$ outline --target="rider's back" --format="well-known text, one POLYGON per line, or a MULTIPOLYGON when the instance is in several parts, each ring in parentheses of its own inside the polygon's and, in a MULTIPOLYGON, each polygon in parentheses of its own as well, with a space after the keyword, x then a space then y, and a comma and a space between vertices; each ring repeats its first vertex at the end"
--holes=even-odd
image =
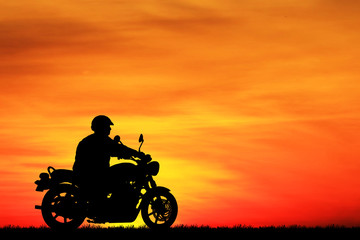
POLYGON ((75 161, 73 168, 75 175, 82 176, 87 176, 96 175, 101 173, 105 171, 109 168, 110 157, 112 154, 115 142, 111 138, 107 136, 103 136, 95 134, 91 134, 83 139, 78 145, 76 152, 75 161))

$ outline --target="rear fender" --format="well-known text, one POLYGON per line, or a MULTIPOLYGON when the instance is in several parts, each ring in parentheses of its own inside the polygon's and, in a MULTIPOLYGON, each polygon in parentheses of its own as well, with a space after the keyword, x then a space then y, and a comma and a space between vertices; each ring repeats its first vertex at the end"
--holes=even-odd
POLYGON ((54 184, 49 188, 47 189, 50 189, 45 195, 42 202, 42 205, 35 205, 35 209, 42 209, 43 206, 45 201, 47 201, 46 198, 48 198, 49 194, 50 196, 52 195, 54 191, 61 191, 66 192, 72 194, 78 194, 79 197, 79 190, 77 186, 72 184, 66 183, 62 183, 60 184, 54 184))
POLYGON ((51 186, 51 190, 58 191, 62 191, 74 194, 80 194, 79 191, 78 185, 77 187, 76 185, 69 183, 61 183, 59 184, 55 184, 51 186))
POLYGON ((53 171, 49 171, 49 175, 48 173, 41 173, 39 176, 40 180, 36 180, 35 183, 37 186, 36 191, 42 191, 47 190, 54 187, 52 186, 54 186, 65 183, 73 183, 73 173, 71 170, 63 169, 58 169, 56 170, 52 167, 53 171))
POLYGON ((58 184, 67 182, 68 183, 72 183, 73 181, 73 171, 65 169, 55 169, 51 174, 51 184, 58 184))

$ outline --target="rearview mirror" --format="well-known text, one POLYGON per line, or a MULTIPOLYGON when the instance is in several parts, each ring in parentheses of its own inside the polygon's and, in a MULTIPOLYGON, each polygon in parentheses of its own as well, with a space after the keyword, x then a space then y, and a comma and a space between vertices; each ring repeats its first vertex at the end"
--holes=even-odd
POLYGON ((143 134, 141 134, 139 138, 139 143, 145 142, 144 141, 143 134))

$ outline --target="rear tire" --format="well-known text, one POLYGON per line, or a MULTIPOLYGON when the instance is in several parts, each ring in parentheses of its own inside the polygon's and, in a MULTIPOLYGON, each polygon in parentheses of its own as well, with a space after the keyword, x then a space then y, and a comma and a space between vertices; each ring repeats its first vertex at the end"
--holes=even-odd
POLYGON ((146 196, 142 203, 141 212, 143 220, 148 227, 154 229, 164 229, 169 228, 175 221, 177 216, 178 210, 178 206, 175 198, 168 190, 162 189, 158 189, 146 196))
POLYGON ((58 230, 72 230, 78 228, 82 224, 85 219, 79 199, 79 195, 77 189, 71 185, 67 184, 62 184, 53 189, 50 189, 45 195, 42 202, 42 215, 45 222, 50 228, 58 230))

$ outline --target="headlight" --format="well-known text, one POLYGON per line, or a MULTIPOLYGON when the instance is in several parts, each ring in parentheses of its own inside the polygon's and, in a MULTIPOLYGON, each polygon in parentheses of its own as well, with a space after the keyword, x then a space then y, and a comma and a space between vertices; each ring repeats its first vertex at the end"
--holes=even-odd
POLYGON ((155 161, 153 162, 151 162, 147 164, 147 171, 149 175, 157 176, 156 175, 158 174, 159 170, 159 163, 155 161))

